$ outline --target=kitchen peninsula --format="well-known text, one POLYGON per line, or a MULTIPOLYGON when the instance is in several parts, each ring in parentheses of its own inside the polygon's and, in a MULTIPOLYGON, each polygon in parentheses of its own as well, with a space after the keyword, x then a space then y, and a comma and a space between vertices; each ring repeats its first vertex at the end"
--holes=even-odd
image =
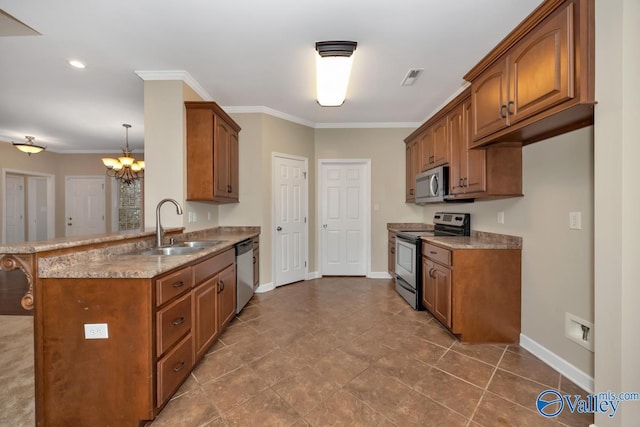
POLYGON ((199 243, 198 247, 177 255, 148 255, 155 243, 154 231, 125 234, 110 234, 81 239, 64 239, 0 246, 0 264, 3 269, 19 269, 27 274, 32 293, 27 298, 34 310, 34 327, 36 402, 36 426, 95 425, 98 421, 106 425, 141 426, 154 419, 234 316, 236 299, 235 244, 248 239, 258 240, 260 227, 217 227, 210 229, 184 233, 181 228, 167 229, 166 238, 175 240, 174 247, 186 247, 186 243, 199 243))

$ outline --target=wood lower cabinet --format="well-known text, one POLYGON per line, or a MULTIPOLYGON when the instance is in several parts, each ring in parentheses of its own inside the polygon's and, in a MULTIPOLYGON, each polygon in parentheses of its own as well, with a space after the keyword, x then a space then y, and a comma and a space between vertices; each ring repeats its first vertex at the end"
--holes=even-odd
POLYGON ((218 323, 221 329, 225 327, 235 316, 236 306, 236 275, 235 264, 229 266, 219 274, 217 291, 218 295, 218 323))
POLYGON ((520 334, 521 292, 521 249, 449 249, 424 241, 423 246, 423 259, 422 304, 429 312, 463 342, 474 343, 518 343, 520 334))
POLYGON ((253 268, 254 286, 254 290, 259 286, 260 282, 260 273, 259 262, 260 258, 259 251, 259 239, 255 238, 253 241, 253 268))
POLYGON ((239 135, 240 127, 214 102, 185 102, 187 127, 187 201, 208 201, 222 203, 231 203, 239 201, 239 135))
POLYGON ((101 279, 39 278, 41 297, 41 320, 47 327, 39 330, 42 347, 41 362, 46 368, 39 384, 41 397, 37 425, 55 426, 110 425, 138 427, 155 418, 235 314, 235 250, 231 248, 223 252, 189 264, 154 279, 101 279), (108 339, 86 339, 84 325, 107 324, 108 339))
POLYGON ((594 91, 593 38, 593 0, 547 0, 510 34, 486 57, 464 77, 471 85, 472 106, 471 147, 479 147, 496 142, 533 142, 590 124, 593 120, 594 91))
POLYGON ((388 233, 388 272, 392 278, 395 278, 395 269, 396 237, 396 232, 389 230, 388 233))

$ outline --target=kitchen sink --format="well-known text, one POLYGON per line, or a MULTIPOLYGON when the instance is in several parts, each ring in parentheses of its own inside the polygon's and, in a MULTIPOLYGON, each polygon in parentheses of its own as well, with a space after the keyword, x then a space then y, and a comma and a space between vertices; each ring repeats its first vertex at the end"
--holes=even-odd
POLYGON ((220 240, 204 240, 202 241, 189 241, 174 243, 176 244, 170 246, 156 247, 136 250, 126 254, 128 255, 158 256, 163 255, 167 256, 176 255, 189 255, 224 242, 220 240))
POLYGON ((128 253, 128 255, 189 255, 204 249, 204 247, 173 246, 167 246, 169 247, 150 248, 146 249, 138 250, 128 253))
POLYGON ((224 242, 225 241, 219 240, 204 240, 200 241, 186 241, 181 243, 177 243, 173 246, 178 246, 194 248, 206 248, 214 246, 224 242))

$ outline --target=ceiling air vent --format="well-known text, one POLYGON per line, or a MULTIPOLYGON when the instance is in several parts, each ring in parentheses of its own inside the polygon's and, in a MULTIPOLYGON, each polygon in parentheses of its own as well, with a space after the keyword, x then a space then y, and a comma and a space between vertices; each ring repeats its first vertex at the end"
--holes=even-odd
POLYGON ((418 78, 424 70, 425 69, 417 68, 411 68, 407 73, 403 79, 401 83, 402 86, 409 86, 413 85, 418 78))

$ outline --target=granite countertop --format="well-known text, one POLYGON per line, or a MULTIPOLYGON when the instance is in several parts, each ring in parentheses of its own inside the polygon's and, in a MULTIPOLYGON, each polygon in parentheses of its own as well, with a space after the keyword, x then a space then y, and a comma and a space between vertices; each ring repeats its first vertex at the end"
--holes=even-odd
POLYGON ((430 236, 422 237, 422 240, 447 249, 522 249, 522 237, 477 231, 472 231, 471 236, 430 236))
MULTIPOLYGON (((151 237, 155 237, 155 228, 142 231, 138 230, 134 230, 116 233, 110 233, 87 236, 75 237, 63 237, 49 240, 24 242, 0 245, 0 254, 20 254, 35 253, 81 246, 109 242, 115 242, 138 238, 151 237)), ((164 229, 166 233, 181 232, 183 227, 175 228, 168 227, 164 229)))
POLYGON ((130 253, 146 247, 134 244, 123 245, 92 251, 77 252, 57 256, 41 258, 38 267, 38 277, 43 278, 148 278, 152 278, 197 260, 232 248, 238 243, 244 240, 257 237, 260 233, 259 227, 219 227, 212 229, 204 230, 175 235, 176 242, 195 240, 220 240, 220 243, 186 255, 145 255, 130 253))

